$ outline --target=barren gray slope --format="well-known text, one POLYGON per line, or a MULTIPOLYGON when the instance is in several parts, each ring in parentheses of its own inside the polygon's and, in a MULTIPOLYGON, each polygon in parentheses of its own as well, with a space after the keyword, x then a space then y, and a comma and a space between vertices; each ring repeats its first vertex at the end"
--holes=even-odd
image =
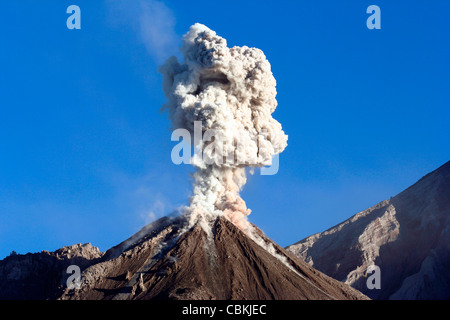
POLYGON ((345 282, 374 299, 450 299, 450 161, 441 167, 422 178, 415 184, 389 200, 384 201, 323 232, 311 236, 286 248, 315 268, 334 278, 345 282), (372 264, 379 265, 381 273, 381 290, 370 290, 366 287, 367 267, 372 264))

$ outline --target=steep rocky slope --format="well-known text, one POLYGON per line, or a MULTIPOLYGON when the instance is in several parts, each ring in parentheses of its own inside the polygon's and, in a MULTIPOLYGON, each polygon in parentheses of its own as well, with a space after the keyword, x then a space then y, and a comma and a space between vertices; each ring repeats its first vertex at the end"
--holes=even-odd
POLYGON ((450 161, 441 167, 422 178, 415 184, 389 200, 384 201, 323 232, 311 236, 287 248, 290 251, 307 262, 315 268, 336 279, 343 281, 374 299, 450 299, 450 161), (380 267, 381 289, 369 289, 366 284, 367 278, 373 273, 366 270, 371 264, 380 267))
POLYGON ((135 300, 148 299, 229 299, 367 299, 364 295, 346 285, 331 278, 315 270, 266 238, 259 230, 260 234, 277 251, 278 258, 256 243, 225 218, 221 217, 216 220, 210 235, 198 224, 185 233, 182 218, 173 219, 165 218, 156 222, 137 235, 105 253, 107 259, 88 268, 82 274, 82 287, 78 290, 66 290, 60 299, 131 299, 135 300))
POLYGON ((183 216, 165 217, 147 226, 127 240, 103 253, 89 244, 65 247, 57 251, 23 255, 13 255, 0 262, 1 299, 120 300, 175 299, 313 299, 368 299, 363 294, 343 283, 335 280, 318 271, 274 243, 255 227, 259 240, 255 242, 226 218, 218 217, 213 223, 211 230, 198 223, 190 228, 183 216), (82 271, 80 289, 70 289, 66 287, 67 267, 70 263, 78 265, 82 271))
POLYGON ((71 275, 66 272, 69 265, 77 265, 82 269, 100 260, 103 255, 98 249, 90 244, 78 244, 64 247, 53 252, 43 251, 39 253, 30 253, 23 255, 13 254, 0 261, 0 299, 10 299, 15 300, 22 299, 31 300, 54 299, 61 295, 65 287, 67 278, 71 275))

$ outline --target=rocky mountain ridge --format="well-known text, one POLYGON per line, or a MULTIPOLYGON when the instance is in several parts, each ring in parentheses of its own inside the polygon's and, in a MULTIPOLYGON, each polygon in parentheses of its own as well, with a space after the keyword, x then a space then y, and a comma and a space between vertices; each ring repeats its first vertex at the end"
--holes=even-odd
POLYGON ((53 252, 43 250, 39 253, 28 253, 24 255, 14 253, 0 261, 0 300, 10 299, 13 300, 32 300, 55 299, 63 292, 67 278, 71 275, 66 272, 69 265, 77 265, 82 269, 100 260, 104 254, 97 248, 86 242, 86 244, 77 244, 70 246, 66 246, 53 252))
POLYGON ((348 284, 374 299, 450 299, 450 277, 448 272, 450 268, 450 161, 425 176, 416 183, 399 194, 355 215, 343 222, 323 232, 312 235, 288 247, 287 249, 314 267, 332 277, 348 284), (370 265, 379 266, 381 275, 381 289, 369 289, 365 283, 370 275, 367 271, 370 265))

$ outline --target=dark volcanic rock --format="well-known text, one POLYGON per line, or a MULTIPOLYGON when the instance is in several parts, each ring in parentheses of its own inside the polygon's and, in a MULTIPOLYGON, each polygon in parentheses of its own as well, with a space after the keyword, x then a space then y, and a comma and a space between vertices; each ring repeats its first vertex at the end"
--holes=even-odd
POLYGON ((23 255, 13 255, 0 262, 1 299, 120 300, 177 299, 368 299, 364 295, 347 285, 333 279, 318 271, 274 243, 257 228, 263 246, 270 246, 275 253, 271 253, 251 239, 227 219, 218 216, 209 233, 198 223, 188 229, 184 216, 179 217, 165 217, 145 227, 139 232, 127 240, 103 253, 89 244, 65 247, 57 251, 23 255), (77 264, 82 271, 80 289, 69 289, 64 286, 67 278, 66 269, 69 264, 77 264))
POLYGON ((71 275, 66 272, 68 266, 74 264, 79 266, 81 270, 101 259, 102 254, 98 248, 94 247, 90 244, 75 244, 77 245, 67 246, 53 252, 43 251, 39 253, 29 253, 24 255, 16 254, 11 255, 0 261, 0 299, 6 299, 17 300, 21 299, 34 300, 54 299, 63 293, 67 278, 71 275))
POLYGON ((61 299, 212 299, 368 299, 364 295, 348 286, 319 272, 272 242, 260 233, 267 243, 272 243, 279 255, 284 257, 290 267, 256 243, 225 218, 221 217, 215 221, 212 232, 209 236, 199 224, 184 232, 180 232, 185 226, 181 218, 159 220, 150 226, 138 236, 128 240, 105 254, 111 257, 88 268, 83 273, 81 290, 66 290, 61 299))

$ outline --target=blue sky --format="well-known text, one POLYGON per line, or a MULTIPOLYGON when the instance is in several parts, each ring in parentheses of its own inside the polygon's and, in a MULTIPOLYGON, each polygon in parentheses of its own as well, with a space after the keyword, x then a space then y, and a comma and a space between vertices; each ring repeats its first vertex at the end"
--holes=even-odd
POLYGON ((449 1, 164 1, 2 1, 0 23, 2 45, 0 53, 0 259, 14 250, 20 253, 54 250, 65 245, 89 242, 105 250, 130 236, 146 223, 187 203, 191 189, 188 166, 175 166, 170 159, 170 152, 175 143, 171 141, 167 115, 157 112, 165 101, 157 68, 169 55, 178 55, 179 39, 195 21, 203 23, 228 40, 229 46, 245 45, 262 49, 270 62, 277 84, 279 106, 274 115, 289 136, 288 146, 280 158, 280 171, 274 176, 251 175, 242 194, 252 212, 249 219, 283 246, 330 227, 354 214, 396 194, 450 159, 450 50, 449 1), (371 3, 381 7, 381 30, 368 30, 366 9, 371 3), (73 3, 81 8, 81 30, 68 30, 66 8, 73 3))

